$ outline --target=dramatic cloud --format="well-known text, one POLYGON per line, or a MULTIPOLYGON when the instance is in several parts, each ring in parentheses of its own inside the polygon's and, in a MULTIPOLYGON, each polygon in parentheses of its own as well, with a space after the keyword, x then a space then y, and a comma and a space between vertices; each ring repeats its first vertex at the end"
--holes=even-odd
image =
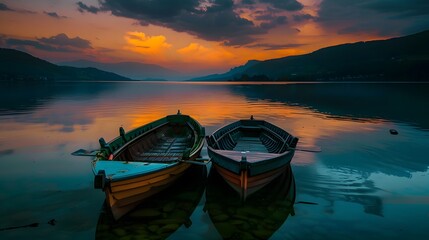
POLYGON ((99 12, 101 10, 98 8, 93 6, 89 6, 81 2, 79 2, 77 4, 78 6, 78 10, 81 12, 88 12, 93 13, 95 14, 99 12))
POLYGON ((48 12, 44 11, 44 15, 45 14, 51 17, 58 19, 63 19, 68 17, 65 16, 61 16, 59 15, 55 12, 48 12))
POLYGON ((128 44, 125 48, 132 51, 137 52, 144 55, 159 55, 164 53, 168 49, 173 45, 166 42, 166 38, 162 35, 156 36, 148 36, 144 33, 140 32, 128 32, 125 38, 128 44))
POLYGON ((91 43, 87 40, 80 38, 81 37, 69 38, 66 34, 62 33, 48 38, 38 38, 35 40, 31 40, 11 38, 6 38, 4 41, 6 46, 11 47, 16 47, 20 48, 31 47, 41 50, 53 52, 73 52, 80 51, 84 49, 91 49, 91 43))
POLYGON ((242 4, 249 4, 250 5, 251 4, 255 4, 256 2, 256 0, 242 0, 242 4))
POLYGON ((43 43, 55 46, 66 46, 70 47, 83 49, 87 48, 91 48, 91 44, 90 41, 80 38, 81 37, 69 38, 66 34, 62 33, 55 36, 53 36, 49 38, 40 38, 37 40, 43 43))
POLYGON ((301 22, 309 20, 316 19, 315 17, 309 14, 295 14, 297 15, 293 15, 293 18, 295 22, 301 22))
POLYGON ((9 8, 6 4, 2 3, 0 3, 0 11, 9 11, 21 13, 28 14, 34 14, 38 12, 36 12, 23 9, 13 9, 9 8))
POLYGON ((185 32, 205 40, 214 41, 220 41, 227 45, 240 45, 250 43, 255 41, 255 36, 265 34, 269 30, 279 25, 287 23, 287 18, 284 16, 273 14, 265 16, 270 18, 260 22, 247 18, 241 17, 240 12, 252 5, 258 3, 270 6, 274 9, 292 11, 300 10, 304 6, 295 0, 270 0, 246 1, 240 3, 236 3, 232 0, 183 0, 179 1, 163 0, 131 0, 127 1, 113 0, 99 0, 100 6, 96 7, 86 5, 81 2, 77 3, 79 11, 86 12, 97 13, 101 11, 110 11, 113 15, 135 19, 142 25, 146 25, 150 24, 169 28, 179 32, 185 32))
POLYGON ((183 57, 181 59, 186 62, 202 62, 210 64, 217 63, 221 63, 226 61, 234 57, 234 55, 221 47, 211 48, 206 47, 201 45, 197 43, 192 43, 187 46, 176 51, 183 57))
POLYGON ((0 11, 14 11, 14 10, 9 8, 8 6, 3 3, 0 3, 0 11))
POLYGON ((260 2, 267 3, 271 4, 273 7, 280 9, 291 11, 295 11, 303 9, 304 6, 299 2, 295 0, 260 0, 260 2))
POLYGON ((38 41, 32 40, 28 40, 12 38, 9 38, 5 40, 5 43, 6 47, 14 47, 25 50, 26 47, 33 47, 40 50, 52 52, 59 52, 57 51, 66 52, 70 52, 70 50, 66 49, 59 49, 55 47, 43 44, 38 41))
POLYGON ((383 36, 394 35, 403 35, 413 33, 424 30, 429 28, 429 1, 421 0, 410 0, 406 1, 398 0, 363 0, 359 1, 351 0, 323 0, 320 5, 319 16, 318 20, 325 28, 333 30, 341 34, 371 33, 383 36))

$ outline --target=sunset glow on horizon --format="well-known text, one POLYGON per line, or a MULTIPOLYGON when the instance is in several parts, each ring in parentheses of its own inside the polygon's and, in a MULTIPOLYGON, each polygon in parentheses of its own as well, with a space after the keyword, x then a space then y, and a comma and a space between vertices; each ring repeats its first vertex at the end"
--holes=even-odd
POLYGON ((101 62, 139 62, 159 65, 182 73, 193 74, 204 74, 224 72, 249 60, 264 60, 308 53, 324 47, 351 42, 390 38, 425 30, 429 26, 428 13, 423 11, 429 5, 420 1, 368 0, 363 1, 339 0, 205 0, 171 1, 167 0, 149 1, 90 0, 84 1, 55 1, 1 0, 0 5, 0 47, 18 49, 54 63, 83 59, 101 62))

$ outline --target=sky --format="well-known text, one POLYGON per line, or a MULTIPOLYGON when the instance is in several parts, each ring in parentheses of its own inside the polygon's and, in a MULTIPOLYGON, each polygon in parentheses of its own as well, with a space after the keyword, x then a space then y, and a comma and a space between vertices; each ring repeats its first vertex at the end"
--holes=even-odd
POLYGON ((155 64, 187 74, 193 73, 197 75, 224 72, 233 67, 244 64, 249 60, 264 60, 308 53, 324 47, 352 42, 391 38, 415 33, 429 29, 429 0, 423 0, 129 0, 125 1, 121 0, 0 0, 0 47, 18 49, 54 63, 83 59, 100 62, 123 62, 128 61, 155 64))

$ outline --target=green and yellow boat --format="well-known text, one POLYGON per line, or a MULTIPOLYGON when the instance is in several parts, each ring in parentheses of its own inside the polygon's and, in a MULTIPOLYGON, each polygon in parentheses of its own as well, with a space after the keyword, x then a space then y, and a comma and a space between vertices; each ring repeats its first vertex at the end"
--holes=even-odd
POLYGON ((205 129, 194 119, 187 115, 183 115, 179 112, 174 115, 170 115, 127 132, 120 128, 120 136, 108 142, 100 138, 100 149, 92 164, 92 168, 95 175, 94 187, 105 192, 107 206, 110 210, 114 219, 118 219, 139 205, 142 201, 166 188, 178 179, 200 155, 204 143, 205 129))

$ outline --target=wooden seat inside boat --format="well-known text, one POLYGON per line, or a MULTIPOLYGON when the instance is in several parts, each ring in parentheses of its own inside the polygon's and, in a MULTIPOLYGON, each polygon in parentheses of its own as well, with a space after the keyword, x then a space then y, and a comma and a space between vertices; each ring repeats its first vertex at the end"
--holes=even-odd
POLYGON ((168 125, 146 136, 139 141, 134 142, 127 148, 122 151, 115 159, 123 161, 155 162, 173 162, 182 160, 183 154, 192 146, 193 140, 192 129, 173 125, 168 125))
POLYGON ((237 151, 244 151, 263 152, 268 153, 268 151, 264 144, 262 142, 260 138, 254 137, 242 137, 240 138, 239 138, 236 145, 232 150, 237 151))
POLYGON ((248 151, 266 153, 281 153, 287 150, 292 144, 293 137, 285 131, 271 124, 264 122, 262 124, 252 125, 241 125, 237 122, 226 127, 217 132, 214 136, 215 143, 215 148, 221 150, 248 151))
POLYGON ((158 144, 148 151, 141 153, 135 157, 135 161, 161 162, 165 162, 176 161, 181 160, 184 152, 189 145, 190 138, 181 138, 163 137, 158 144))

